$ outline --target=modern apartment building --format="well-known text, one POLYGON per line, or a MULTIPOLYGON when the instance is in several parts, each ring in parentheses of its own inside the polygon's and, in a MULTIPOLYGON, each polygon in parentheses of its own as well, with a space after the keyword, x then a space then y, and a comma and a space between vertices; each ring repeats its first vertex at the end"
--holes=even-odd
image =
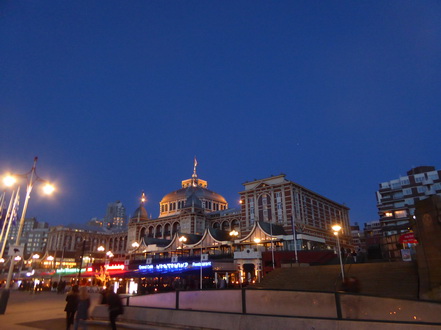
POLYGON ((376 193, 379 218, 383 238, 382 243, 385 256, 391 259, 395 259, 400 258, 400 253, 401 247, 399 241, 399 236, 410 231, 411 223, 415 210, 415 203, 420 200, 423 200, 433 195, 441 195, 441 170, 437 170, 432 166, 419 166, 408 171, 406 176, 400 176, 399 178, 380 183, 379 189, 376 193))

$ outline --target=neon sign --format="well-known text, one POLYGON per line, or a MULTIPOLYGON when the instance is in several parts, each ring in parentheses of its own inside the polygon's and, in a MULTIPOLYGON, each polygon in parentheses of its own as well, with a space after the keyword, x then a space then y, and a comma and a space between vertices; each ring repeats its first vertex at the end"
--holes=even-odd
POLYGON ((125 267, 124 264, 115 264, 113 265, 104 265, 104 268, 107 270, 124 270, 125 267))
POLYGON ((212 266, 211 262, 193 262, 190 264, 187 262, 184 262, 180 263, 174 263, 158 264, 154 265, 150 264, 144 265, 139 265, 138 268, 139 270, 143 271, 154 272, 152 271, 165 272, 170 272, 179 271, 187 269, 197 268, 204 267, 210 267, 212 266))
MULTIPOLYGON (((63 269, 58 269, 57 268, 56 273, 75 273, 79 271, 79 269, 77 268, 61 268, 63 269)), ((81 271, 84 272, 92 272, 93 269, 90 267, 89 267, 85 269, 82 268, 81 271)))

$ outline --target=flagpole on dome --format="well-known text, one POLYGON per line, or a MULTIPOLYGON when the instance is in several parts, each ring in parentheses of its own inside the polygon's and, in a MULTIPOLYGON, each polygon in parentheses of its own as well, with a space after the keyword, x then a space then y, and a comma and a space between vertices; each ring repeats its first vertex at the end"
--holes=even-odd
POLYGON ((192 177, 192 184, 195 188, 197 185, 197 167, 198 163, 195 155, 194 160, 194 169, 192 177))

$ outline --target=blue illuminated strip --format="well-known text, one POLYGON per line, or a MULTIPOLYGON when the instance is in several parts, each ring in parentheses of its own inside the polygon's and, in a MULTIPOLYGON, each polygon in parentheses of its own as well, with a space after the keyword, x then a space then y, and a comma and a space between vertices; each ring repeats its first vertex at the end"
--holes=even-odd
POLYGON ((139 264, 138 269, 142 271, 151 272, 157 271, 158 272, 171 272, 178 271, 200 267, 204 268, 205 267, 210 267, 212 266, 211 262, 194 262, 190 265, 187 261, 182 263, 171 263, 152 265, 140 265, 139 264))

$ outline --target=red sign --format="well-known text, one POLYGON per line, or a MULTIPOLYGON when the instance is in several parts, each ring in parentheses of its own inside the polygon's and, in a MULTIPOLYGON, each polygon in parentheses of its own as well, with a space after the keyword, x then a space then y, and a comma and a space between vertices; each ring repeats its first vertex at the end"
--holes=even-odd
POLYGON ((418 242, 415 238, 414 233, 408 233, 401 235, 399 238, 399 242, 403 244, 409 244, 407 243, 413 244, 417 244, 418 242))
POLYGON ((110 265, 106 265, 103 267, 107 270, 124 270, 124 264, 114 264, 110 265))

